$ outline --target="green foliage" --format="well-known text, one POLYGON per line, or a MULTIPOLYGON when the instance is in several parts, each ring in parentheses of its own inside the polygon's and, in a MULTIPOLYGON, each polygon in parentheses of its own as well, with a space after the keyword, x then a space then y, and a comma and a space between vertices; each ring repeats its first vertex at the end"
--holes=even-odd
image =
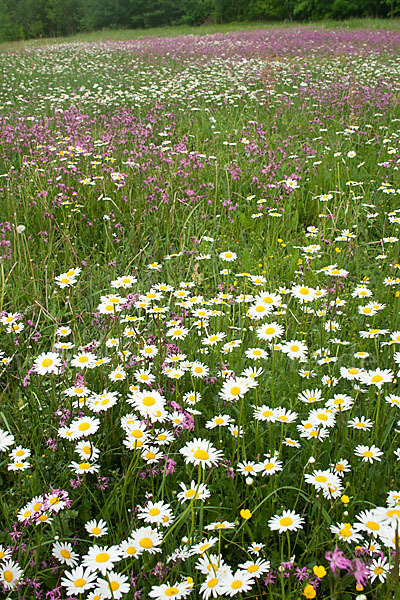
POLYGON ((137 28, 147 28, 184 24, 199 26, 206 23, 222 23, 263 20, 318 20, 326 18, 342 19, 356 17, 374 17, 393 18, 400 15, 400 0, 310 0, 0 0, 0 42, 33 38, 62 36, 75 34, 79 31, 92 31, 104 29, 137 28))

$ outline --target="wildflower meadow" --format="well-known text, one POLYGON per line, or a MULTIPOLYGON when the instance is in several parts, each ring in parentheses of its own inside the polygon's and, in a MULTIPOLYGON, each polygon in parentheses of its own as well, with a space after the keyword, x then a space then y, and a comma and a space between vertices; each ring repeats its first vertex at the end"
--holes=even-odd
POLYGON ((176 37, 152 37, 129 41, 67 42, 0 51, 0 598, 16 600, 260 599, 379 600, 399 599, 400 487, 400 252, 400 31, 329 29, 301 26, 176 37))

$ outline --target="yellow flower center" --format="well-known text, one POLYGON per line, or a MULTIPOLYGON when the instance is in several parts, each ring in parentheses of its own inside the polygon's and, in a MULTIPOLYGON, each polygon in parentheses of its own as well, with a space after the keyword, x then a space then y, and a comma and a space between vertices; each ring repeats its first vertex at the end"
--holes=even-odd
POLYGON ((118 590, 120 586, 118 582, 116 581, 111 581, 109 587, 110 587, 112 591, 114 591, 118 590))
POLYGON ((145 396, 147 397, 143 398, 143 401, 142 401, 145 406, 153 406, 155 404, 155 400, 154 398, 150 396, 145 396))
POLYGON ((327 477, 322 475, 319 475, 315 477, 315 480, 318 482, 325 482, 327 481, 327 477))
POLYGON ((377 383, 382 381, 383 379, 384 378, 380 375, 378 374, 373 376, 371 381, 374 383, 377 383))
POLYGON ((97 527, 95 527, 91 530, 94 535, 99 535, 101 533, 101 529, 100 528, 96 526, 97 527))
POLYGON ((249 566, 247 570, 248 570, 249 573, 254 573, 258 571, 259 570, 259 566, 256 564, 252 564, 254 565, 249 566))
POLYGON ((151 539, 147 537, 140 539, 140 546, 146 549, 150 549, 153 547, 153 543, 151 539))
POLYGON ((53 360, 49 358, 47 358, 42 361, 42 366, 46 368, 47 367, 48 367, 53 364, 53 360))
POLYGON ((267 417, 272 416, 273 414, 273 412, 269 410, 267 410, 263 412, 262 415, 262 416, 267 417))
POLYGON ((64 549, 63 548, 60 552, 61 556, 66 559, 69 559, 71 556, 70 552, 68 550, 64 549))
POLYGON ((176 587, 169 587, 171 588, 167 588, 164 593, 165 593, 166 596, 171 597, 176 595, 180 592, 179 591, 176 587))
POLYGON ((293 521, 291 517, 285 517, 280 519, 280 525, 285 527, 289 526, 293 524, 293 521))
POLYGON ((218 579, 216 578, 211 578, 208 582, 207 584, 208 588, 214 588, 218 583, 218 579))
POLYGON ((96 562, 101 563, 107 562, 110 558, 109 554, 105 552, 101 552, 103 553, 99 553, 96 557, 96 562))
POLYGON ((236 580, 232 582, 231 587, 233 589, 239 589, 243 584, 241 580, 236 580))
POLYGON ((8 570, 6 570, 3 574, 3 576, 6 582, 11 583, 13 580, 13 575, 12 571, 8 570))
POLYGON ((80 588, 84 587, 86 585, 86 581, 82 578, 79 578, 74 581, 74 583, 75 587, 80 588))
POLYGON ((368 521, 366 524, 366 527, 371 530, 376 531, 380 529, 380 525, 377 523, 372 521, 368 521))
POLYGON ((78 426, 79 431, 86 431, 90 428, 90 424, 86 422, 82 423, 78 426))
POLYGON ((199 448, 195 451, 194 456, 195 458, 199 460, 208 460, 209 458, 209 453, 205 450, 199 448))
POLYGON ((238 386, 235 386, 231 388, 231 394, 235 396, 239 395, 241 390, 240 389, 238 386))

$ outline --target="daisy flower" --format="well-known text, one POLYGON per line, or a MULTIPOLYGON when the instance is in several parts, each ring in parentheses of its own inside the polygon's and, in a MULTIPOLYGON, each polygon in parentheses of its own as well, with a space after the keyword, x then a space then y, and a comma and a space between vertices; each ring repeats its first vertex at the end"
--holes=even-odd
POLYGON ((219 522, 214 522, 204 527, 204 529, 211 531, 224 530, 230 530, 235 528, 235 523, 230 522, 226 521, 217 521, 219 522))
POLYGON ((377 558, 373 558, 371 563, 368 567, 369 573, 371 578, 370 580, 372 584, 378 577, 379 582, 383 583, 386 579, 388 574, 390 571, 390 567, 389 563, 385 557, 381 557, 377 558))
POLYGON ((250 383, 248 378, 230 378, 224 381, 221 391, 220 390, 219 395, 223 400, 230 401, 235 401, 244 396, 250 389, 249 384, 250 383))
POLYGON ((344 477, 344 473, 351 472, 351 466, 349 462, 345 459, 340 459, 336 462, 330 465, 333 469, 336 474, 340 477, 344 477))
POLYGON ((260 552, 265 546, 265 544, 256 542, 252 542, 249 547, 248 550, 249 553, 253 554, 258 555, 260 552))
POLYGON ((298 394, 298 399, 304 403, 312 403, 316 402, 324 400, 323 399, 321 390, 317 389, 313 389, 311 390, 307 389, 302 392, 298 394))
POLYGON ((95 473, 99 471, 99 467, 97 464, 85 462, 79 463, 72 461, 69 466, 76 474, 80 475, 84 473, 95 473))
POLYGON ((2 429, 0 429, 0 451, 2 452, 6 452, 9 448, 11 446, 15 443, 15 439, 13 435, 2 429))
POLYGON ((156 346, 152 345, 145 345, 140 351, 140 355, 144 357, 145 358, 154 358, 158 353, 158 349, 156 346))
POLYGON ((259 578, 270 570, 270 562, 260 558, 253 561, 249 560, 244 563, 238 565, 238 568, 249 573, 252 577, 259 578))
POLYGON ((126 380, 126 372, 123 365, 121 364, 119 365, 118 365, 116 369, 112 370, 108 376, 109 379, 114 382, 126 380))
POLYGON ((156 600, 169 600, 172 598, 175 600, 180 600, 186 596, 190 590, 187 582, 182 582, 171 584, 168 582, 159 586, 153 586, 151 590, 148 595, 150 598, 154 598, 156 600))
POLYGON ((101 595, 102 600, 110 599, 115 600, 119 600, 123 595, 128 593, 130 589, 130 585, 128 577, 126 575, 120 574, 113 571, 107 573, 107 579, 99 579, 97 582, 98 589, 97 590, 101 595))
POLYGON ((290 291, 293 297, 294 297, 302 303, 312 302, 317 296, 314 288, 302 285, 298 285, 293 287, 290 291))
POLYGON ((373 509, 371 510, 363 511, 356 516, 357 520, 355 524, 355 528, 359 531, 364 531, 374 536, 375 537, 379 535, 380 536, 385 533, 385 530, 387 530, 387 526, 385 525, 385 521, 379 511, 373 509))
POLYGON ((40 354, 35 360, 33 366, 34 371, 40 375, 53 374, 58 374, 61 367, 61 360, 58 354, 51 352, 40 354))
POLYGON ((201 379, 208 376, 209 374, 209 370, 208 366, 198 361, 194 361, 191 368, 191 374, 196 378, 201 378, 201 379))
POLYGON ((164 454, 162 453, 158 447, 153 446, 149 446, 142 449, 142 451, 141 455, 147 464, 153 464, 158 462, 164 458, 164 454))
POLYGON ((122 558, 134 558, 136 559, 142 554, 144 549, 140 545, 137 539, 133 536, 121 542, 119 548, 122 558))
POLYGON ((0 561, 10 559, 12 553, 11 549, 5 548, 4 546, 0 545, 0 561))
POLYGON ((177 499, 182 502, 190 501, 194 499, 203 501, 210 497, 211 493, 206 485, 202 483, 198 484, 193 480, 188 488, 182 481, 180 484, 182 491, 177 494, 177 499))
POLYGON ((82 594, 94 587, 97 580, 98 575, 89 568, 84 569, 83 566, 79 566, 71 571, 64 571, 64 576, 61 580, 61 586, 65 587, 67 596, 73 596, 77 594, 82 594))
POLYGON ((303 360, 306 358, 308 351, 306 344, 304 342, 295 340, 291 340, 284 343, 281 348, 282 352, 286 354, 290 359, 298 359, 303 360))
POLYGON ((104 576, 107 572, 107 571, 112 569, 115 563, 121 561, 121 554, 118 546, 101 547, 97 545, 93 545, 89 550, 87 554, 83 557, 82 565, 93 571, 100 571, 104 576))
POLYGON ((138 383, 144 383, 148 385, 150 385, 155 381, 155 377, 151 372, 148 368, 148 370, 144 369, 143 369, 136 371, 134 375, 135 378, 138 383))
POLYGON ((185 339, 189 333, 188 329, 184 327, 172 328, 170 329, 165 333, 166 337, 169 337, 174 340, 181 339, 185 339))
POLYGON ((361 457, 364 462, 368 462, 371 464, 375 461, 381 461, 380 457, 384 454, 379 448, 373 445, 369 447, 365 445, 358 445, 354 450, 355 455, 361 457))
POLYGON ((158 547, 161 545, 163 539, 161 534, 159 534, 157 530, 153 529, 149 526, 140 528, 132 532, 131 537, 135 543, 139 546, 141 552, 145 551, 151 554, 158 552, 161 552, 161 548, 158 547))
POLYGON ((200 392, 191 391, 184 394, 183 398, 183 402, 184 402, 190 405, 193 405, 201 401, 201 396, 200 392))
POLYGON ((227 262, 232 262, 236 260, 237 259, 237 255, 235 252, 227 251, 226 251, 219 254, 219 258, 227 262))
POLYGON ((226 426, 228 426, 233 420, 229 415, 223 414, 225 415, 219 414, 214 417, 205 424, 205 427, 209 429, 213 429, 217 427, 226 426))
POLYGON ((243 594, 249 591, 254 584, 254 577, 246 570, 239 569, 234 573, 226 573, 222 580, 221 587, 222 594, 227 596, 232 597, 238 594, 243 594))
POLYGON ((354 526, 349 523, 339 523, 336 525, 331 525, 330 530, 336 535, 337 535, 340 540, 346 543, 358 543, 362 540, 362 536, 358 533, 354 526))
POLYGON ((262 421, 275 422, 276 420, 276 409, 273 409, 266 405, 263 405, 259 407, 252 406, 253 410, 254 408, 253 417, 254 419, 262 421))
POLYGON ((258 463, 257 467, 259 471, 264 476, 268 475, 270 476, 282 470, 282 462, 276 457, 271 457, 267 455, 264 455, 266 459, 262 462, 258 463))
POLYGON ((238 473, 246 477, 255 477, 259 471, 260 470, 256 462, 252 461, 244 461, 246 462, 242 462, 238 463, 236 469, 238 473))
POLYGON ((215 572, 214 570, 207 575, 207 579, 204 581, 200 587, 200 594, 202 594, 203 600, 207 600, 211 597, 216 598, 220 597, 223 592, 222 582, 223 582, 224 573, 217 569, 215 572))
POLYGON ((91 537, 101 537, 105 535, 107 535, 108 531, 107 524, 104 520, 100 519, 101 520, 97 521, 94 519, 89 521, 85 524, 85 528, 91 537))
POLYGON ((220 450, 216 450, 212 444, 207 439, 195 438, 191 441, 188 441, 184 447, 180 449, 180 453, 185 457, 185 462, 193 464, 197 466, 202 466, 202 468, 216 466, 222 457, 222 453, 220 450))
POLYGON ((78 563, 79 555, 73 551, 71 543, 65 542, 57 542, 53 544, 52 550, 52 554, 57 560, 63 564, 65 564, 69 567, 73 567, 78 563))
POLYGON ((70 425, 71 430, 76 433, 76 437, 85 437, 93 434, 97 432, 99 428, 100 424, 100 419, 93 417, 83 417, 79 419, 75 419, 70 425))
POLYGON ((212 538, 207 538, 196 544, 192 545, 191 550, 191 554, 193 555, 198 554, 202 554, 207 553, 209 549, 213 547, 218 541, 218 538, 214 537, 210 537, 212 538))
POLYGON ((20 567, 18 563, 12 560, 5 560, 0 566, 0 581, 8 591, 14 588, 23 575, 23 571, 20 567))
POLYGON ((388 369, 379 369, 374 370, 370 370, 366 372, 363 372, 360 378, 361 382, 367 385, 375 385, 379 390, 384 383, 389 383, 393 381, 393 372, 388 369))
POLYGON ((280 534, 289 531, 296 531, 303 528, 302 526, 305 520, 293 511, 289 510, 284 510, 281 516, 275 515, 268 521, 268 525, 271 530, 278 530, 280 534))
POLYGON ((355 417, 348 422, 348 427, 361 430, 368 430, 373 428, 374 424, 374 422, 367 418, 363 416, 359 418, 355 417))
POLYGON ((16 462, 19 461, 23 461, 31 457, 31 450, 26 448, 24 448, 21 446, 17 446, 16 448, 11 451, 9 455, 10 459, 16 462))
POLYGON ((144 508, 138 506, 138 518, 143 520, 147 523, 152 524, 167 526, 171 524, 174 518, 170 505, 161 501, 154 503, 151 501, 149 501, 144 508))
POLYGON ((264 349, 258 348, 250 348, 245 351, 245 355, 247 358, 255 360, 264 359, 264 360, 268 358, 268 354, 264 349))
POLYGON ((140 392, 136 392, 131 398, 130 403, 134 405, 136 410, 144 417, 154 413, 154 412, 159 410, 163 410, 165 405, 165 399, 160 393, 155 390, 140 392))

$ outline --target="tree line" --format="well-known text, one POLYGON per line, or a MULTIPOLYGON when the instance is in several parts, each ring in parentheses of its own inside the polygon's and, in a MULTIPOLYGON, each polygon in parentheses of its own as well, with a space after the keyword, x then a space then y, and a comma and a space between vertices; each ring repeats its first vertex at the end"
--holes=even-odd
POLYGON ((54 37, 74 34, 80 31, 90 31, 106 28, 146 28, 181 24, 198 25, 206 23, 224 23, 236 21, 269 20, 317 20, 325 18, 342 19, 350 17, 376 17, 391 18, 400 15, 400 0, 0 0, 0 41, 8 41, 42 37, 54 37))

